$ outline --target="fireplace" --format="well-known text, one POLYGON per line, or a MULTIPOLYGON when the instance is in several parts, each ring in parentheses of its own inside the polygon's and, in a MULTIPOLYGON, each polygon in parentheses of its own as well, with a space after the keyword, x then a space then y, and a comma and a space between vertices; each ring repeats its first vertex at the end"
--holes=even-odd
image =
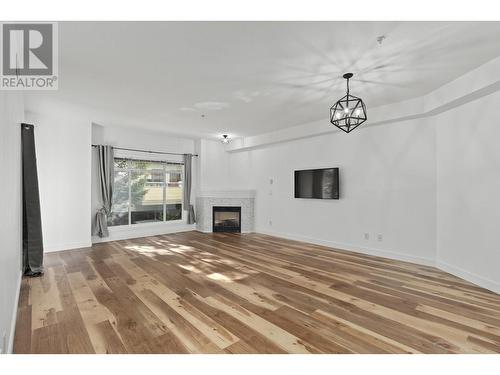
POLYGON ((213 232, 241 232, 241 207, 231 206, 213 206, 213 232))
POLYGON ((214 207, 220 207, 225 210, 229 207, 235 207, 240 209, 241 213, 239 226, 238 233, 250 233, 254 232, 254 223, 255 219, 254 215, 255 195, 255 190, 220 190, 216 191, 201 191, 197 192, 196 201, 196 229, 201 232, 210 233, 214 232, 214 207))

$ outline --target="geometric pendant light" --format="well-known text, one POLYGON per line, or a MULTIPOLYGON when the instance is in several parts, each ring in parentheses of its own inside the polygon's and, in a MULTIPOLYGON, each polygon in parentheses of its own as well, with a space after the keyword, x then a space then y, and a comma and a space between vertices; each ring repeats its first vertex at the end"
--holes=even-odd
POLYGON ((360 125, 367 120, 366 107, 361 98, 351 95, 349 91, 349 79, 353 77, 353 73, 347 73, 342 76, 347 80, 347 94, 335 103, 330 110, 330 119, 331 123, 345 132, 348 133, 360 125))

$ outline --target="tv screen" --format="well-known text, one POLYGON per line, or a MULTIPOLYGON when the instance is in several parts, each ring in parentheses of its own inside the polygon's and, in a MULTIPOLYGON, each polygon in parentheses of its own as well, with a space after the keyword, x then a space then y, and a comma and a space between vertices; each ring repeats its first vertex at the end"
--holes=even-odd
POLYGON ((298 170, 295 171, 295 198, 326 199, 339 199, 339 168, 326 168, 324 169, 298 170))

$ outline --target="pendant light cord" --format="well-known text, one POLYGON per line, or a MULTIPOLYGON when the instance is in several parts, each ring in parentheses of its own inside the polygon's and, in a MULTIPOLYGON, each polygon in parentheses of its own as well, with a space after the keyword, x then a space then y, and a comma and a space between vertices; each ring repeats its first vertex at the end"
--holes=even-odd
POLYGON ((347 96, 346 100, 347 98, 346 103, 348 109, 349 106, 349 79, 351 78, 347 78, 347 96))

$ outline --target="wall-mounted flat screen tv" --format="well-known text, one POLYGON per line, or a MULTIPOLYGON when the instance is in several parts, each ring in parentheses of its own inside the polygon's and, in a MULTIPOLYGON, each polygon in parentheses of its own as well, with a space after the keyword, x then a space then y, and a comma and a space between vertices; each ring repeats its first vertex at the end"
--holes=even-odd
POLYGON ((339 199, 339 168, 326 168, 322 169, 298 170, 294 171, 295 189, 295 198, 324 199, 339 199))

